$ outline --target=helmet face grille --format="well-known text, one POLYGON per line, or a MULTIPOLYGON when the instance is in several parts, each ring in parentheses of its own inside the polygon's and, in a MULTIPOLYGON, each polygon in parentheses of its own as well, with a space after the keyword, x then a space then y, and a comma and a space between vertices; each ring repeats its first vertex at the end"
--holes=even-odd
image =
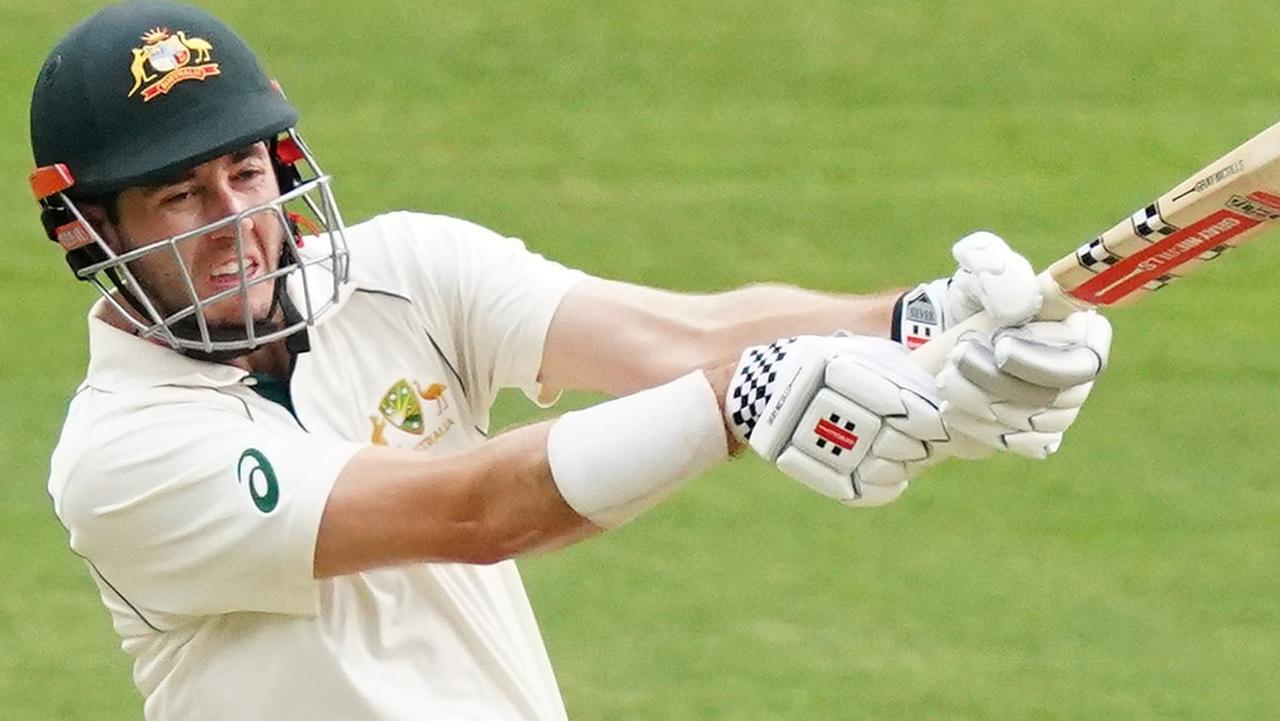
POLYGON ((160 342, 189 355, 223 362, 313 326, 340 302, 350 272, 345 228, 330 186, 330 178, 321 173, 299 137, 292 133, 289 139, 302 148, 307 174, 293 189, 273 199, 182 233, 117 253, 87 220, 71 198, 63 199, 88 231, 88 242, 95 246, 99 260, 76 269, 78 278, 91 282, 140 336, 160 342), (192 247, 213 237, 232 238, 233 260, 218 270, 221 282, 212 289, 198 280, 185 259, 192 247), (262 234, 282 238, 279 257, 256 262, 254 239, 246 235, 246 226, 263 229, 262 234), (141 268, 166 267, 161 280, 141 268), (228 318, 228 308, 238 309, 228 318))

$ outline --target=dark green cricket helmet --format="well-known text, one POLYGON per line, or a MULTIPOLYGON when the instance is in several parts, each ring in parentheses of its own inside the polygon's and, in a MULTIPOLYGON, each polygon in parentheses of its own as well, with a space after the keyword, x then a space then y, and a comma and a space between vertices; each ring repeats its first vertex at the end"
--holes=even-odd
POLYGON ((31 108, 31 138, 36 167, 30 178, 47 236, 66 250, 66 260, 78 279, 91 282, 141 336, 165 342, 174 349, 205 360, 225 361, 280 338, 305 338, 303 331, 336 307, 349 274, 344 229, 329 182, 294 129, 298 114, 266 75, 245 43, 225 24, 202 10, 158 0, 138 0, 105 8, 71 30, 51 51, 36 81, 31 108), (189 169, 257 142, 266 140, 281 192, 277 197, 125 252, 112 246, 79 208, 84 202, 99 204, 129 187, 163 183, 189 169), (234 227, 240 287, 202 296, 189 284, 186 301, 163 301, 129 265, 151 254, 173 255, 178 243, 192 243, 234 227), (294 242, 284 242, 276 271, 262 272, 246 260, 243 218, 251 216, 279 224, 294 242), (250 288, 269 283, 274 287, 271 309, 228 326, 211 326, 205 310, 222 297, 237 297, 248 308, 250 288), (306 243, 306 273, 303 269, 303 228, 318 241, 306 243), (291 285, 302 289, 301 306, 292 299, 291 285))
POLYGON ((224 23, 200 9, 156 0, 140 0, 104 8, 69 32, 50 52, 37 78, 31 104, 31 140, 37 168, 65 164, 75 184, 65 192, 76 197, 93 197, 115 193, 128 187, 156 182, 259 140, 273 138, 296 125, 297 112, 268 77, 245 42, 224 23))

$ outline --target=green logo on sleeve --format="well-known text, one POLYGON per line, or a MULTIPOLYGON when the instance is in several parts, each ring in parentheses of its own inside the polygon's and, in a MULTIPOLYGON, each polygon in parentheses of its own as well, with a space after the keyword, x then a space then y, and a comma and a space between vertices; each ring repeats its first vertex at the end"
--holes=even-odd
POLYGON ((279 500, 279 489, 276 474, 271 464, 259 450, 250 448, 244 451, 239 460, 238 467, 238 480, 248 486, 251 497, 257 508, 264 513, 269 513, 275 509, 279 500))

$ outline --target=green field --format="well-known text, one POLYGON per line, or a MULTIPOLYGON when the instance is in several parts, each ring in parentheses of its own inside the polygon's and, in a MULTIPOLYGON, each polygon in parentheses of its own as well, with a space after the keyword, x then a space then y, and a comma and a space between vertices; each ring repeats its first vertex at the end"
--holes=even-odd
MULTIPOLYGON (((1251 0, 1031 3, 1008 0, 897 2, 466 2, 265 3, 231 0, 215 8, 245 34, 303 112, 302 130, 335 182, 348 221, 403 207, 458 215, 522 238, 542 253, 600 275, 676 288, 710 290, 766 279, 849 293, 903 285, 950 272, 949 243, 976 227, 996 229, 1039 264, 1051 261, 1280 116, 1280 4, 1251 0)), ((1280 397, 1279 238, 1267 238, 1170 291, 1117 313, 1113 366, 1059 454, 1043 464, 1011 458, 936 468, 895 505, 870 512, 841 509, 749 459, 710 474, 630 527, 523 566, 573 718, 678 720, 1265 719, 1280 709, 1280 496, 1276 401, 1280 397)), ((97 3, 0 1, 0 216, 6 218, 0 296, 0 719, 140 719, 129 668, 86 572, 70 553, 44 492, 48 454, 85 363, 83 312, 93 295, 70 278, 55 246, 43 240, 25 180, 30 164, 26 113, 31 83, 49 45, 97 3)), ((504 424, 529 417, 530 407, 510 398, 500 408, 504 424)))

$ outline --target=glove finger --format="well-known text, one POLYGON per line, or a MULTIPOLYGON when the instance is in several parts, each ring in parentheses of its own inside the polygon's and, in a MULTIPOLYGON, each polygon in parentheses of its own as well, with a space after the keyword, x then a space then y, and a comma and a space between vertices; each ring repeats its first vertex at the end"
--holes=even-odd
POLYGON ((935 402, 905 390, 900 397, 907 412, 905 416, 885 417, 885 423, 913 438, 928 441, 944 441, 949 437, 941 418, 938 407, 935 402))
POLYGON ((998 274, 1004 271, 1007 257, 1014 253, 1001 237, 989 231, 975 231, 958 240, 952 247, 952 255, 960 268, 974 273, 982 272, 998 274))
POLYGON ((1053 402, 1051 406, 1055 408, 1078 408, 1083 405, 1092 390, 1093 382, 1088 382, 1073 386, 1063 390, 1053 402))
POLYGON ((1049 433, 1061 433, 1067 430, 1074 422, 1080 411, 1079 407, 1051 409, 1040 412, 1031 417, 1032 430, 1049 433))
POLYGON ((1018 328, 1003 329, 995 334, 994 352, 997 365, 1007 373, 1037 385, 1055 388, 1063 388, 1094 380, 1105 368, 1109 354, 1112 332, 1109 322, 1096 312, 1074 313, 1064 321, 1031 323, 1018 328))
POLYGON ((896 500, 908 488, 909 482, 903 482, 897 485, 889 486, 868 485, 862 496, 841 501, 843 505, 855 508, 861 508, 881 506, 896 500))
POLYGON ((1093 309, 1073 313, 1060 322, 1070 329, 1072 338, 1077 342, 1093 350, 1098 356, 1100 360, 1100 365, 1104 370, 1108 363, 1110 350, 1113 338, 1113 330, 1107 318, 1093 309))
POLYGON ((941 413, 947 428, 951 431, 960 433, 977 442, 998 450, 1003 450, 1007 448, 1003 436, 1014 430, 999 423, 974 416, 957 407, 953 406, 948 402, 944 402, 941 413))
POLYGON ((1074 421, 1079 412, 1080 407, 1046 409, 1017 406, 1010 404, 997 404, 991 407, 998 422, 1020 431, 1059 432, 1065 431, 1074 421))
POLYGON ((947 364, 939 373, 936 380, 940 398, 954 407, 958 407, 971 415, 991 421, 997 420, 991 409, 993 400, 988 394, 961 375, 956 365, 947 364))
POLYGON ((878 415, 905 415, 906 409, 903 404, 901 388, 876 370, 868 367, 853 356, 841 355, 831 360, 826 366, 824 384, 846 398, 878 415))
POLYGON ((1034 459, 1043 459, 1056 452, 1061 443, 1063 433, 1018 432, 1006 435, 1005 440, 1008 450, 1022 456, 1034 459))
POLYGON ((891 427, 883 427, 877 435, 872 444, 871 453, 875 456, 889 460, 902 462, 923 460, 928 457, 929 452, 925 443, 891 427))
POLYGON ((1036 459, 1043 459, 1056 450, 1061 440, 1061 433, 1044 433, 1033 431, 1017 431, 1001 424, 990 422, 944 408, 943 413, 949 427, 972 439, 996 449, 1007 450, 1016 454, 1036 459))
POLYGON ((973 315, 983 310, 981 285, 975 274, 962 266, 949 280, 946 291, 943 295, 944 301, 943 321, 944 327, 951 327, 963 321, 973 315))
POLYGON ((856 494, 852 478, 811 457, 794 446, 789 446, 780 454, 775 462, 775 466, 786 475, 820 494, 843 502, 854 498, 856 494))
POLYGON ((1094 380, 1102 370, 1100 358, 1094 350, 1082 345, 1062 345, 1046 343, 1033 337, 1005 335, 997 338, 995 346, 995 363, 999 369, 1012 376, 1042 387, 1059 389, 1094 380))
MULTIPOLYGON (((909 361, 909 351, 897 343, 886 339, 858 336, 849 338, 830 339, 829 341, 839 352, 839 359, 844 363, 855 363, 881 377, 881 383, 887 382, 913 391, 925 397, 931 396, 934 385, 931 375, 909 361)), ((848 397, 862 401, 861 384, 837 386, 829 382, 829 386, 835 388, 848 397)), ((901 413, 900 407, 896 412, 901 413)))
POLYGON ((1014 404, 998 403, 989 407, 996 421, 1012 429, 1026 431, 1036 430, 1034 426, 1034 418, 1045 409, 1014 404))
POLYGON ((995 449, 1009 451, 1019 455, 1035 459, 1042 459, 1056 451, 1061 442, 1062 432, 1017 431, 1001 424, 989 422, 949 408, 944 404, 943 415, 948 427, 958 434, 995 449))
POLYGON ((856 488, 865 496, 870 488, 896 486, 911 479, 905 464, 877 457, 869 457, 860 464, 853 474, 853 480, 856 488))
POLYGON ((975 338, 976 334, 967 336, 948 355, 948 362, 954 364, 960 375, 989 395, 988 402, 1009 402, 1031 406, 1045 407, 1051 404, 1058 394, 1059 388, 1039 386, 1005 372, 998 366, 992 349, 975 338))
POLYGON ((998 236, 987 231, 978 231, 963 238, 952 247, 953 254, 962 271, 969 271, 976 282, 976 288, 965 288, 965 294, 979 303, 984 310, 996 320, 998 325, 1013 325, 1025 322, 1034 317, 1041 307, 1042 295, 1035 278, 1034 270, 1026 259, 1014 251, 998 236))
POLYGON ((1085 325, 1086 344, 1099 355, 1101 369, 1105 370, 1109 363, 1109 358, 1113 337, 1113 329, 1107 318, 1093 310, 1080 314, 1075 314, 1067 319, 1067 323, 1079 322, 1085 325), (1081 320, 1076 321, 1075 315, 1083 316, 1081 320))
POLYGON ((989 444, 983 443, 968 436, 952 427, 951 439, 945 443, 937 444, 931 450, 931 458, 924 463, 933 463, 935 458, 939 460, 945 456, 949 456, 964 460, 978 460, 992 456, 998 450, 989 444))

